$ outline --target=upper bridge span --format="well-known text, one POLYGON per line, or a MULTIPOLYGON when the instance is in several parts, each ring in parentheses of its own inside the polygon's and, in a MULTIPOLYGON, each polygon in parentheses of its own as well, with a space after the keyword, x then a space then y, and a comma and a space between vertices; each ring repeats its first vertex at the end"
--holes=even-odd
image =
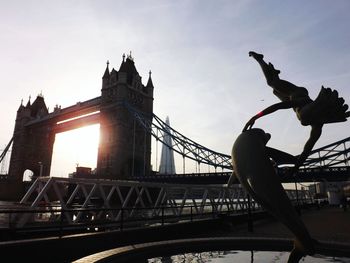
POLYGON ((74 105, 66 107, 61 109, 60 107, 56 106, 53 112, 49 113, 48 114, 44 116, 40 116, 40 117, 27 122, 25 125, 26 127, 39 124, 44 124, 48 121, 56 123, 67 120, 79 117, 80 116, 90 114, 99 111, 101 106, 101 100, 102 102, 101 96, 82 102, 78 102, 74 105))

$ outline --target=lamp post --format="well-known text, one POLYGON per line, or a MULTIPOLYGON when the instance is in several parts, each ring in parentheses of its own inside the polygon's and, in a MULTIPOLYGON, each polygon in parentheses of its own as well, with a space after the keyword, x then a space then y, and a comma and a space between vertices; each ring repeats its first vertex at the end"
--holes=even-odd
POLYGON ((38 162, 38 163, 40 167, 39 177, 42 177, 43 170, 43 166, 42 162, 38 162))
POLYGON ((297 181, 296 174, 294 174, 295 192, 296 190, 296 209, 299 216, 301 215, 301 211, 299 201, 298 189, 297 185, 297 181))

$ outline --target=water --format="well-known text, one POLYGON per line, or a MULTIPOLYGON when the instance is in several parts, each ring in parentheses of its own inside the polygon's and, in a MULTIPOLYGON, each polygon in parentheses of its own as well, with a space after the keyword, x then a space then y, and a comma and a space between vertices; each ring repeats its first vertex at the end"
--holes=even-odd
MULTIPOLYGON (((288 262, 289 252, 282 252, 260 251, 210 251, 212 252, 193 253, 189 253, 176 255, 168 257, 160 257, 148 259, 147 263, 210 263, 268 263, 283 263, 288 262)), ((350 263, 350 258, 330 257, 325 256, 321 255, 316 255, 312 256, 307 256, 300 260, 301 263, 326 263, 333 262, 346 263, 350 263)))

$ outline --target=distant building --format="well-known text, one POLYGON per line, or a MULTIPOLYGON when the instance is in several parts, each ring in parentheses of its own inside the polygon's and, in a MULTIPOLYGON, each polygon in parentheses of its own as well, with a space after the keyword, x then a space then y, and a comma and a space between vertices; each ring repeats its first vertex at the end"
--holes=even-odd
POLYGON ((166 125, 168 125, 169 126, 165 128, 169 132, 164 135, 164 140, 165 144, 163 144, 162 148, 160 164, 159 169, 159 173, 162 174, 176 174, 174 158, 174 154, 172 148, 168 147, 172 145, 172 139, 170 135, 168 134, 171 134, 170 127, 169 117, 167 117, 166 120, 166 125))
POLYGON ((350 198, 350 182, 316 182, 318 183, 311 184, 309 187, 309 191, 314 194, 314 198, 317 199, 327 199, 329 204, 332 205, 339 205, 343 196, 347 197, 349 196, 350 198))
POLYGON ((69 178, 94 178, 94 175, 91 168, 89 167, 76 166, 76 171, 70 174, 69 173, 69 178))
POLYGON ((344 185, 343 188, 344 195, 348 198, 350 198, 350 182, 346 182, 348 183, 344 185))

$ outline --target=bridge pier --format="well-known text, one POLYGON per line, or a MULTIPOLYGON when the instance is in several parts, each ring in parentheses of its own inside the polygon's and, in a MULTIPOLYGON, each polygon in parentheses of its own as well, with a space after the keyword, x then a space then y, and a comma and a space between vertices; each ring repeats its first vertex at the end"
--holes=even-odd
POLYGON ((4 180, 0 180, 0 200, 3 201, 17 201, 21 199, 25 193, 25 183, 20 180, 21 181, 17 180, 8 179, 4 180))

